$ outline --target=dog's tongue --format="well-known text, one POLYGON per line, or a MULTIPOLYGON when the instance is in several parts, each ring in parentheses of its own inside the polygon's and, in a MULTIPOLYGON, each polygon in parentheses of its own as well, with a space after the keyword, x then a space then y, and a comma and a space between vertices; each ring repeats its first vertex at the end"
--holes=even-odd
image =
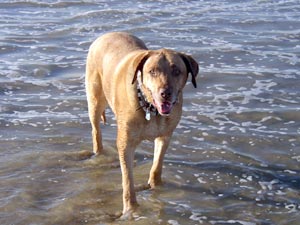
POLYGON ((163 102, 160 106, 159 112, 161 113, 159 114, 166 114, 164 115, 170 114, 172 108, 172 104, 169 102, 163 102))

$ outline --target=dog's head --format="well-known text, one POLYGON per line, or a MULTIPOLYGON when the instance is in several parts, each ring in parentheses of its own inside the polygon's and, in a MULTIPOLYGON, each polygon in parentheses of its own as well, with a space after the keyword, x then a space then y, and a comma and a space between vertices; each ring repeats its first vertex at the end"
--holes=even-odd
POLYGON ((162 50, 148 51, 139 54, 135 59, 135 71, 132 83, 136 81, 139 73, 141 73, 141 81, 146 93, 147 97, 156 108, 161 115, 165 116, 170 114, 173 106, 177 101, 178 97, 186 83, 189 74, 191 74, 193 84, 195 88, 197 87, 196 78, 199 69, 198 64, 191 56, 171 50, 161 49, 162 50))

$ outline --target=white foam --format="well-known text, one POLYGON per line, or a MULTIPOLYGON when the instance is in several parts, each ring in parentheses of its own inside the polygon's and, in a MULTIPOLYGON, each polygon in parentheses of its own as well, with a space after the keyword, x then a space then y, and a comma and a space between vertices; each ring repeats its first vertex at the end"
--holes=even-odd
POLYGON ((207 221, 207 217, 202 215, 200 214, 202 213, 192 212, 192 214, 189 218, 190 220, 197 221, 200 223, 203 223, 206 219, 207 221))

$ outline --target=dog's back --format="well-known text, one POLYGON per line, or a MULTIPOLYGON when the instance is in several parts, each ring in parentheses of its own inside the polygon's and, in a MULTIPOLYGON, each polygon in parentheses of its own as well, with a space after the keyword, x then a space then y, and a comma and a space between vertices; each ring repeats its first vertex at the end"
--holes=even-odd
POLYGON ((130 52, 143 49, 147 49, 143 41, 132 35, 127 33, 119 32, 112 33, 108 33, 100 37, 94 41, 90 48, 88 58, 97 59, 97 64, 102 61, 102 67, 97 69, 101 70, 98 72, 102 75, 106 76, 107 73, 110 73, 110 70, 116 68, 118 63, 130 52))

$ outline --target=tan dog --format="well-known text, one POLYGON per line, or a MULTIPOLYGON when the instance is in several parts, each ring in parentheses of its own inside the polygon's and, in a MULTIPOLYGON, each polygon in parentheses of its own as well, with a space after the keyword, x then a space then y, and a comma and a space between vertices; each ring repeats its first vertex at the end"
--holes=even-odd
POLYGON ((103 149, 99 125, 100 117, 105 121, 104 111, 108 104, 115 114, 118 128, 117 137, 117 144, 122 174, 123 198, 123 216, 131 215, 137 204, 133 179, 133 168, 134 152, 137 146, 141 141, 146 139, 155 141, 154 158, 148 182, 151 188, 161 183, 161 178, 163 159, 173 131, 179 122, 182 112, 182 91, 190 72, 192 79, 192 83, 196 88, 196 82, 195 78, 198 72, 198 63, 190 56, 167 49, 155 50, 148 50, 143 42, 138 38, 127 33, 116 32, 106 34, 97 39, 90 47, 87 59, 86 74, 86 87, 89 115, 92 127, 93 149, 95 154, 101 153, 103 149))

